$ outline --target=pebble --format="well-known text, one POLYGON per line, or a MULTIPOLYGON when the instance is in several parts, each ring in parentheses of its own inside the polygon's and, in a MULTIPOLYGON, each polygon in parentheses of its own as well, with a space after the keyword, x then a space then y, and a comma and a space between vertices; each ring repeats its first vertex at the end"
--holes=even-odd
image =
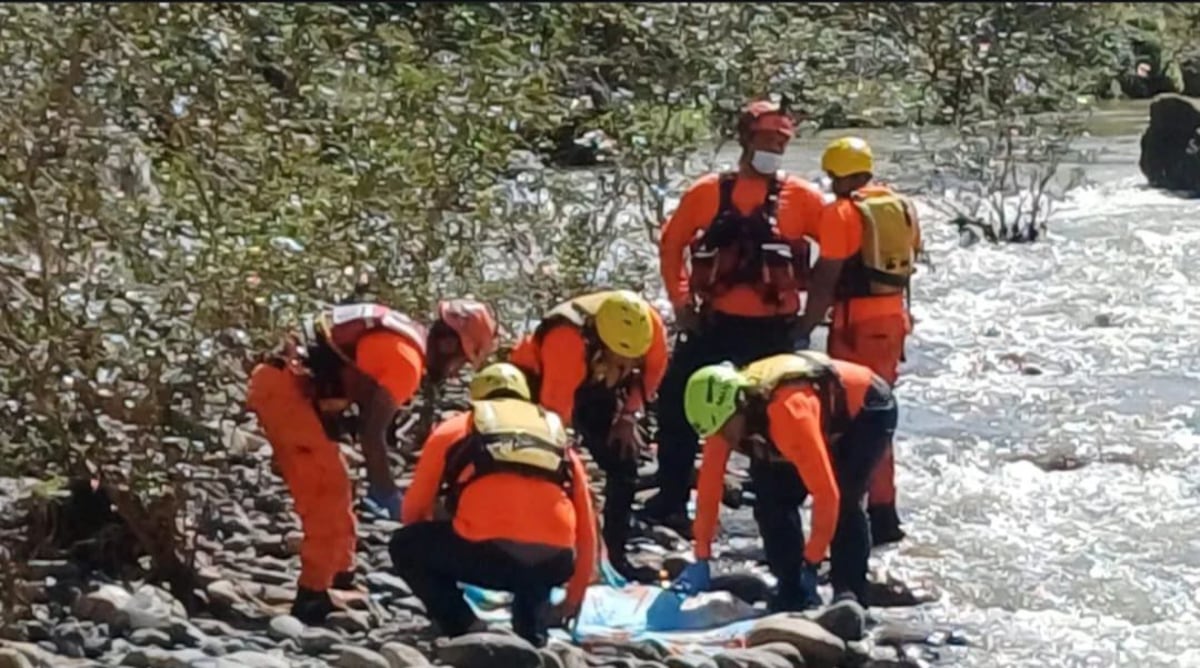
POLYGON ((388 660, 378 653, 365 648, 349 646, 341 646, 337 664, 338 668, 391 668, 388 660))
POLYGON ((343 640, 341 634, 326 628, 314 627, 303 628, 298 638, 300 650, 306 654, 320 654, 328 651, 343 640))
POLYGON ((33 665, 25 655, 15 649, 5 648, 0 648, 0 668, 33 668, 33 665))
POLYGON ((437 654, 439 660, 455 668, 490 668, 494 666, 503 666, 507 668, 541 668, 541 656, 535 648, 524 640, 514 636, 495 633, 471 633, 450 640, 438 649, 437 654))
POLYGON ((719 668, 792 668, 797 665, 804 666, 803 660, 800 664, 795 664, 780 655, 758 649, 742 649, 715 655, 714 660, 719 668))
POLYGON ((382 656, 386 659, 390 668, 424 668, 431 665, 426 657, 418 650, 398 642, 384 643, 379 651, 382 656))
POLYGON ((412 596, 412 591, 403 579, 390 573, 383 571, 375 571, 370 573, 366 577, 368 588, 372 591, 380 590, 394 593, 400 597, 408 597, 412 596))
POLYGON ((171 636, 163 630, 150 628, 145 628, 136 630, 129 635, 129 641, 135 645, 142 646, 151 646, 169 649, 173 644, 171 636))
POLYGON ((782 614, 768 617, 757 622, 747 635, 746 644, 751 648, 773 642, 786 642, 798 648, 808 664, 816 668, 834 668, 846 652, 844 642, 814 622, 807 619, 782 614))
POLYGON ((152 628, 161 628, 170 626, 175 620, 187 620, 187 612, 183 605, 169 593, 153 585, 141 585, 121 609, 123 616, 120 621, 127 624, 131 629, 152 628))
POLYGON ((855 641, 863 639, 866 635, 866 611, 854 600, 843 600, 829 606, 816 617, 815 622, 831 633, 845 641, 855 641))
POLYGON ((104 584, 100 586, 97 590, 86 594, 77 600, 73 608, 73 614, 78 618, 112 625, 117 622, 122 610, 131 600, 132 596, 122 588, 115 585, 104 584))
POLYGON ((366 633, 371 629, 370 615, 364 612, 347 610, 331 613, 326 620, 326 626, 351 633, 366 633))
POLYGON ((227 580, 218 580, 207 584, 206 591, 210 604, 220 607, 228 607, 241 602, 242 599, 233 583, 227 580))
POLYGON ((804 668, 806 663, 803 654, 794 646, 790 644, 781 642, 773 642, 758 646, 756 650, 776 655, 783 658, 794 668, 804 668))
POLYGON ((223 658, 229 661, 244 665, 248 668, 291 668, 291 664, 281 655, 250 651, 240 651, 229 654, 223 658))
POLYGON ((711 657, 701 655, 692 654, 666 658, 666 664, 667 668, 719 668, 717 663, 711 657))
POLYGON ((78 622, 66 622, 54 628, 51 633, 51 640, 58 653, 71 658, 85 658, 84 650, 85 632, 78 622))
POLYGON ((305 630, 305 625, 297 619, 289 615, 282 615, 272 618, 269 623, 268 636, 276 640, 294 639, 300 637, 305 630))

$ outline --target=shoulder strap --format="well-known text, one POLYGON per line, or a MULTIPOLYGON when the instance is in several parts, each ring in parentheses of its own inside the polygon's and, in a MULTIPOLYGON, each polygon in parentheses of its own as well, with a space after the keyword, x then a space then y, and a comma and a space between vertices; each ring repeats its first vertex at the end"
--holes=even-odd
POLYGON ((773 230, 777 230, 777 215, 780 196, 786 176, 784 172, 780 170, 773 175, 768 183, 767 191, 762 210, 762 214, 768 222, 773 230))
POLYGON ((737 179, 737 173, 732 171, 722 172, 719 178, 719 193, 718 216, 722 215, 733 209, 732 199, 732 195, 737 179))

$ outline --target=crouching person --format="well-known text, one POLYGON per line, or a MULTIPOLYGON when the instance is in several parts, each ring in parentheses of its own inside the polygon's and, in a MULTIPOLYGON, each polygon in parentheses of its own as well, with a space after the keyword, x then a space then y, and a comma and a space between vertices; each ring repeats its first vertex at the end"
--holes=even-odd
POLYGON ((460 582, 513 593, 513 631, 536 646, 546 644, 548 623, 563 622, 577 615, 596 564, 597 533, 586 473, 558 416, 532 402, 527 380, 517 367, 503 363, 486 367, 471 382, 472 409, 438 425, 427 439, 402 509, 404 525, 391 539, 390 552, 395 573, 404 578, 443 633, 452 636, 483 629, 456 585, 460 582), (435 501, 443 493, 452 520, 433 521, 435 501), (566 582, 566 598, 555 610, 550 607, 550 590, 566 582))
POLYGON ((808 351, 767 357, 740 369, 725 365, 704 366, 690 377, 685 392, 685 411, 690 424, 705 440, 699 477, 695 538, 696 564, 689 566, 675 583, 683 591, 704 589, 708 585, 712 542, 715 536, 725 470, 731 450, 739 451, 751 458, 750 473, 756 492, 754 516, 760 530, 769 567, 779 584, 771 608, 777 611, 797 611, 821 605, 816 589, 816 567, 830 550, 831 577, 835 598, 853 596, 864 604, 871 536, 863 502, 871 475, 890 442, 897 424, 897 407, 887 383, 868 368, 808 351), (799 509, 808 494, 813 496, 813 528, 806 544, 799 509))

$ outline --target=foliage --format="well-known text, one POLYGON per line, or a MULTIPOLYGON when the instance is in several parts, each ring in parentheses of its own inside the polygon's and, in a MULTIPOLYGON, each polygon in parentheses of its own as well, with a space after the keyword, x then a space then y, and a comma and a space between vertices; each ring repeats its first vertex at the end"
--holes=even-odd
POLYGON ((469 292, 496 302, 511 333, 568 294, 601 282, 641 288, 652 275, 656 231, 699 149, 730 133, 735 109, 745 97, 786 93, 815 124, 968 123, 991 109, 1066 107, 1093 69, 1108 67, 1088 32, 1107 18, 1101 6, 997 3, 975 5, 494 3, 488 4, 394 3, 390 4, 12 4, 0 11, 0 292, 0 474, 100 476, 125 519, 154 529, 139 536, 142 548, 168 569, 185 565, 189 522, 205 499, 186 484, 193 466, 220 457, 233 423, 245 420, 241 405, 245 369, 301 312, 354 294, 369 295, 421 316, 441 297, 469 292), (590 161, 596 153, 579 143, 601 133, 609 146, 599 169, 559 171, 545 165, 590 161))

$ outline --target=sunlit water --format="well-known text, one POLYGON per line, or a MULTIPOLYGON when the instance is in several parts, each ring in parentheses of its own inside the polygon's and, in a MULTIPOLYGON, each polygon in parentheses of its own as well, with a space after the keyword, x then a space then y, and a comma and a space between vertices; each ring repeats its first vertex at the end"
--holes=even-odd
MULTIPOLYGON (((1080 146, 1096 152, 1096 162, 1085 168, 1092 185, 1072 193, 1051 222, 1049 239, 1030 245, 977 245, 960 249, 956 230, 926 210, 926 235, 934 266, 918 275, 913 302, 917 321, 897 392, 903 405, 898 447, 900 506, 911 537, 901 547, 880 551, 875 560, 900 579, 938 591, 939 601, 916 608, 878 611, 882 620, 966 633, 972 647, 927 649, 924 658, 934 664, 970 666, 1200 666, 1200 503, 1200 204, 1146 189, 1136 165, 1143 107, 1100 114, 1092 137, 1080 146), (1071 471, 1046 471, 1027 460, 1052 454, 1070 456, 1089 464, 1071 471)), ((832 133, 797 141, 790 153, 791 170, 814 176, 820 148, 832 133)), ((867 134, 880 154, 903 143, 903 138, 880 132, 867 134)))

